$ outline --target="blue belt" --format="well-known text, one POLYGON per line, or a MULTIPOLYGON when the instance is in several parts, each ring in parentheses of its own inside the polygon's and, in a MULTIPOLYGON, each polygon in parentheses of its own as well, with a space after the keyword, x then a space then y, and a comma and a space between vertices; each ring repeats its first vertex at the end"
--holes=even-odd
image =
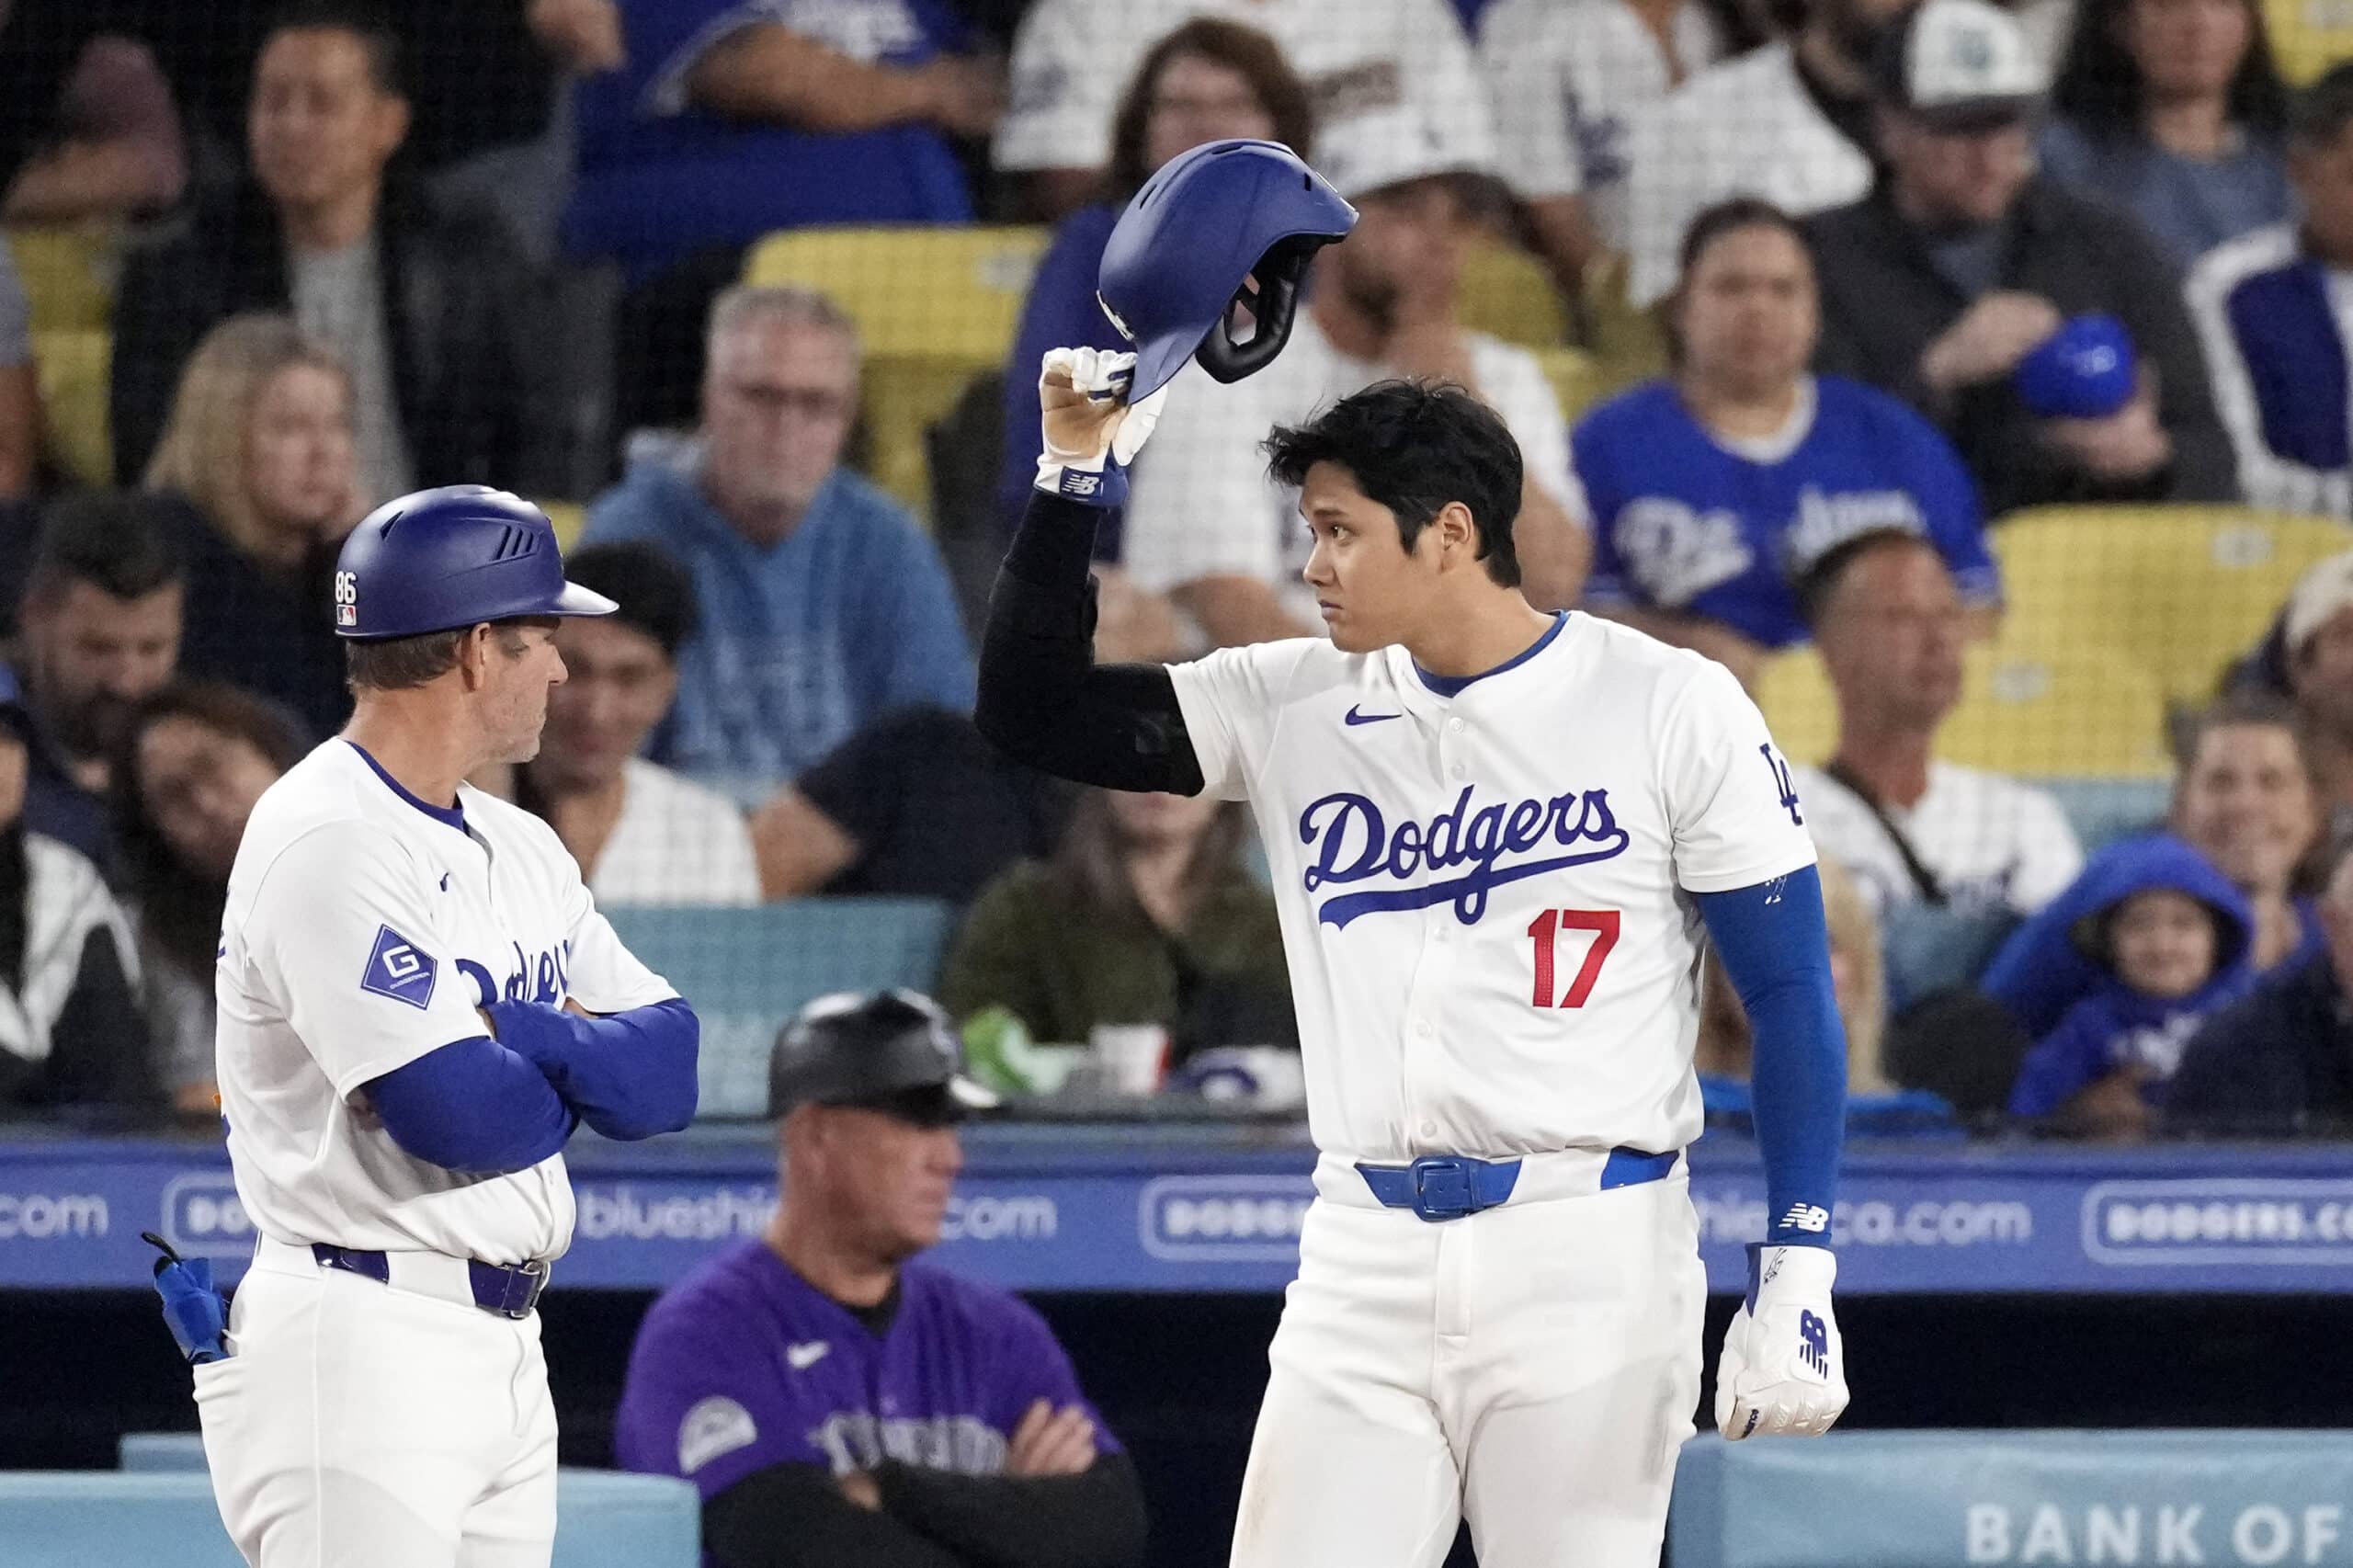
MULTIPOLYGON (((1507 1200, 1520 1174, 1520 1160, 1490 1161, 1462 1155, 1427 1155, 1405 1165, 1356 1165, 1372 1195, 1384 1207, 1410 1209, 1423 1221, 1434 1222, 1455 1219, 1499 1206, 1507 1200)), ((1609 1153, 1601 1172, 1598 1189, 1605 1191, 1660 1179, 1673 1171, 1677 1153, 1652 1153, 1620 1146, 1609 1153)))
MULTIPOLYGON (((467 1263, 472 1297, 478 1307, 498 1315, 517 1320, 529 1316, 549 1278, 549 1266, 541 1260, 517 1267, 506 1267, 471 1259, 467 1263)), ((384 1252, 344 1248, 328 1244, 313 1244, 311 1250, 320 1266, 341 1269, 389 1285, 391 1270, 390 1260, 384 1252)))

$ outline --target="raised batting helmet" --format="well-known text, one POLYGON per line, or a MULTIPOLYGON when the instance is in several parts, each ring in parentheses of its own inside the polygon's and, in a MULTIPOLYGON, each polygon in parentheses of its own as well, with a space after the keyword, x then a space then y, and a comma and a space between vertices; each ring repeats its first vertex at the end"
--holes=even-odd
POLYGON ((334 582, 335 631, 344 638, 368 640, 404 637, 523 617, 606 616, 618 608, 612 599, 566 581, 553 527, 541 509, 513 494, 482 485, 456 485, 418 492, 387 503, 366 517, 342 545, 334 582))
POLYGON ((1270 141, 1230 140, 1202 144, 1168 162, 1148 180, 1122 213, 1106 246, 1098 276, 1098 301, 1138 352, 1130 399, 1137 402, 1171 380, 1190 355, 1219 382, 1235 381, 1270 364, 1288 339, 1294 321, 1300 286, 1315 250, 1346 237, 1357 221, 1356 210, 1290 149, 1270 141), (1238 342, 1232 336, 1231 308, 1237 301, 1248 307, 1256 325, 1251 338, 1238 342))
POLYGON ((961 1040, 946 1012, 933 1000, 911 990, 896 989, 869 994, 842 993, 810 1002, 781 1031, 771 1054, 768 1115, 779 1118, 797 1104, 862 1105, 892 1109, 919 1120, 953 1121, 968 1110, 995 1107, 997 1096, 962 1075, 963 1052, 961 1040))

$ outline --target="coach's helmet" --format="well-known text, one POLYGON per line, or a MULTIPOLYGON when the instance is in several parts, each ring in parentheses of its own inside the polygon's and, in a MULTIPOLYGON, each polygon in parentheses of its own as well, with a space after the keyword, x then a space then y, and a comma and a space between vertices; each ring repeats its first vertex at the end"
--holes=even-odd
POLYGON ((513 494, 483 485, 453 485, 410 494, 378 507, 355 528, 341 548, 333 585, 335 631, 346 639, 370 640, 413 636, 515 618, 608 615, 618 608, 613 600, 566 580, 553 525, 539 507, 513 494))
POLYGON ((1190 355, 1219 382, 1236 381, 1272 362, 1291 333, 1302 279, 1315 251, 1347 235, 1358 213, 1325 180, 1280 142, 1228 139, 1204 144, 1174 158, 1149 178, 1124 210, 1107 244, 1098 276, 1098 301, 1139 355, 1129 398, 1138 402, 1172 379, 1190 355), (1233 337, 1232 306, 1246 305, 1256 324, 1246 341, 1233 337))
POLYGON ((961 1120, 968 1111, 995 1108, 1000 1101, 992 1091, 964 1076, 962 1042, 946 1011, 927 996, 902 988, 867 994, 845 993, 823 996, 806 1005, 782 1029, 773 1050, 769 1068, 768 1114, 775 1119, 801 1103, 859 1106, 887 1110, 909 1119, 937 1125, 961 1120))

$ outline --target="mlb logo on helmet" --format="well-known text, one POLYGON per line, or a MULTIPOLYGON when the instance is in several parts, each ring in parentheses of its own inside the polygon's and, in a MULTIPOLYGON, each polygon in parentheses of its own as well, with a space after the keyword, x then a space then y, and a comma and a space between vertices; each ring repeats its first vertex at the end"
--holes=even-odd
POLYGON ((334 581, 336 624, 342 628, 357 625, 357 574, 349 571, 336 571, 334 581))

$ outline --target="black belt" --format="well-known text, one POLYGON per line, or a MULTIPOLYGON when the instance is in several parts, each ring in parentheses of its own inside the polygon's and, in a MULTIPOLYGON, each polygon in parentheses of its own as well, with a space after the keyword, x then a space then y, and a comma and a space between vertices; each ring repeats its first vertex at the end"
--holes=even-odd
MULTIPOLYGON (((512 1267, 468 1258, 467 1265, 474 1304, 497 1315, 518 1321, 530 1315, 549 1279, 549 1264, 539 1260, 512 1267)), ((384 1252, 345 1248, 319 1242, 310 1247, 319 1265, 349 1272, 389 1285, 391 1270, 390 1259, 384 1252)))

